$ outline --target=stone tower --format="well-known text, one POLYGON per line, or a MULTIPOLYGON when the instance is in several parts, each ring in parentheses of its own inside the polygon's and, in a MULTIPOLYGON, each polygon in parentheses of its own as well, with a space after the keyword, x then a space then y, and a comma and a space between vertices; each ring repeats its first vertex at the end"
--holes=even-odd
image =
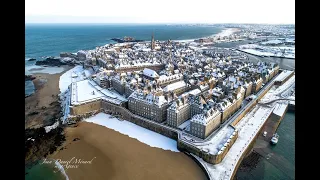
POLYGON ((151 46, 151 50, 154 50, 155 48, 155 42, 154 37, 154 33, 152 33, 151 46))

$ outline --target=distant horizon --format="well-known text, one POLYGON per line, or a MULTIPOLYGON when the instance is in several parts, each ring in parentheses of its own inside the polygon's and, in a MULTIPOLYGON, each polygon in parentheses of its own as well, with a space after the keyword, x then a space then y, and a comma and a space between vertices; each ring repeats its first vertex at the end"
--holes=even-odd
POLYGON ((283 24, 275 23, 190 23, 185 23, 173 22, 167 23, 163 22, 157 23, 158 22, 151 23, 153 22, 142 23, 124 22, 101 22, 25 22, 26 25, 39 24, 46 24, 50 25, 59 24, 87 24, 106 25, 296 25, 293 23, 281 23, 283 24))
POLYGON ((125 0, 119 1, 89 0, 70 0, 66 1, 62 0, 27 0, 25 3, 25 21, 28 23, 136 23, 143 24, 147 23, 158 24, 231 24, 295 24, 295 0, 262 0, 258 1, 254 0, 201 0, 197 1, 177 0, 163 0, 160 2, 152 0, 125 0))

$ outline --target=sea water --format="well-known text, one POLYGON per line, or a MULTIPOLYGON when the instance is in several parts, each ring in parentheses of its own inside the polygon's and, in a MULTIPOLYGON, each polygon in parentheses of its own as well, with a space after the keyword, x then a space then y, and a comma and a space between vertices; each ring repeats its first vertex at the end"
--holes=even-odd
POLYGON ((37 164, 28 169, 25 170, 26 174, 25 175, 25 180, 65 180, 66 178, 64 174, 62 173, 56 168, 54 163, 48 164, 44 164, 40 162, 40 163, 37 164))
POLYGON ((287 179, 285 180, 295 179, 295 112, 288 111, 282 120, 277 130, 279 137, 279 142, 275 145, 266 147, 272 149, 272 154, 269 156, 280 156, 283 161, 278 162, 275 164, 270 163, 267 159, 263 158, 257 163, 257 166, 248 172, 238 171, 236 177, 239 180, 272 180, 287 179))

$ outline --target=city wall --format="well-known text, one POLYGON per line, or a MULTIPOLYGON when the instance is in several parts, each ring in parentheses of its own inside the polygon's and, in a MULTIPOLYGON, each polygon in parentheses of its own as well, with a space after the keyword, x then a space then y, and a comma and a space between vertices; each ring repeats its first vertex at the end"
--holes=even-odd
POLYGON ((74 116, 86 114, 86 113, 99 110, 101 107, 101 101, 100 99, 95 101, 85 103, 80 105, 71 106, 70 109, 70 115, 73 115, 74 116))
POLYGON ((117 105, 111 103, 104 100, 96 100, 98 101, 90 102, 88 103, 70 107, 70 113, 71 117, 68 118, 68 121, 75 122, 80 121, 84 119, 102 112, 110 114, 116 116, 145 128, 153 131, 163 135, 172 139, 177 140, 178 136, 179 130, 169 127, 163 125, 134 114, 124 107, 117 105))
POLYGON ((102 101, 101 106, 103 112, 111 112, 115 114, 120 116, 123 119, 131 122, 145 128, 161 134, 172 139, 177 140, 178 138, 178 130, 171 128, 168 127, 152 121, 147 119, 140 116, 138 116, 132 113, 127 109, 123 107, 116 105, 110 103, 106 101, 102 101))
MULTIPOLYGON (((238 137, 238 131, 234 131, 235 133, 235 134, 230 136, 229 138, 230 142, 228 144, 227 141, 217 154, 212 154, 204 149, 200 149, 192 144, 192 143, 187 142, 179 137, 178 142, 178 149, 181 151, 186 151, 186 152, 194 154, 201 158, 205 161, 212 164, 217 164, 221 162, 236 140, 238 137)), ((233 128, 235 127, 230 126, 233 128)))
POLYGON ((239 160, 238 160, 232 175, 231 178, 232 179, 233 179, 237 171, 237 170, 241 163, 244 158, 248 155, 249 155, 254 146, 255 142, 258 137, 262 132, 261 132, 264 128, 268 121, 273 121, 278 124, 276 124, 276 128, 274 128, 274 131, 276 131, 276 130, 287 111, 288 108, 288 106, 282 115, 283 116, 278 116, 273 113, 273 112, 269 114, 267 119, 256 134, 253 139, 248 146, 244 152, 241 156, 239 160))

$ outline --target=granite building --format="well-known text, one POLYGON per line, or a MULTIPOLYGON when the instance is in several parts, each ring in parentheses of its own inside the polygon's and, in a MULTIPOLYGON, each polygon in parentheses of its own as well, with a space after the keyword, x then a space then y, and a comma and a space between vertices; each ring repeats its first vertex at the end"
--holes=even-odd
POLYGON ((159 94, 153 93, 146 93, 141 90, 136 90, 138 91, 135 91, 129 96, 128 101, 128 109, 133 113, 146 118, 152 120, 152 121, 161 122, 165 121, 167 117, 167 113, 168 103, 164 96, 159 94))
POLYGON ((177 127, 183 123, 187 120, 190 119, 190 105, 187 97, 182 97, 172 103, 172 104, 167 110, 167 122, 169 126, 173 127, 177 127))
POLYGON ((221 112, 217 109, 214 107, 212 108, 203 112, 204 113, 194 115, 190 121, 190 133, 195 136, 200 138, 204 139, 220 126, 221 122, 221 112))

